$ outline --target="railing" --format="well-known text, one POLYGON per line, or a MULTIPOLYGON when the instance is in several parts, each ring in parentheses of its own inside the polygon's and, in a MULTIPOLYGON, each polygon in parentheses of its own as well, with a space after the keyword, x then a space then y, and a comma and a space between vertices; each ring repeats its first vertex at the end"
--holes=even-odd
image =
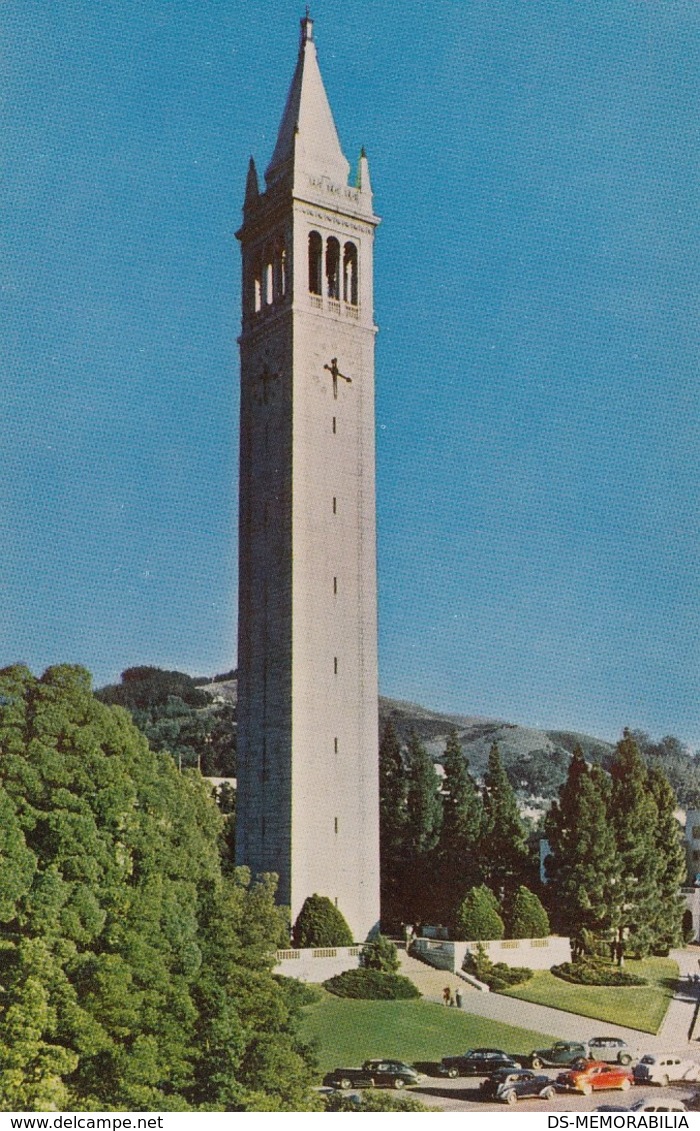
POLYGON ((305 952, 300 949, 286 949, 276 951, 276 957, 278 962, 301 959, 304 954, 310 955, 312 959, 318 959, 342 957, 346 956, 351 957, 355 957, 359 956, 361 948, 358 946, 343 948, 335 948, 329 947, 315 948, 305 952))

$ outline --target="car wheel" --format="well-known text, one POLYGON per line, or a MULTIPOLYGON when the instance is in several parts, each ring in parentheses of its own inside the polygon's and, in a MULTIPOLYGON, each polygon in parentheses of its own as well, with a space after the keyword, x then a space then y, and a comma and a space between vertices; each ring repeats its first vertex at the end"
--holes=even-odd
POLYGON ((401 1090, 404 1086, 404 1081, 400 1077, 396 1077, 393 1082, 393 1086, 395 1090, 401 1090))
POLYGON ((556 1092, 554 1087, 551 1086, 546 1088, 542 1091, 541 1096, 542 1098, 550 1101, 556 1096, 556 1092))
POLYGON ((531 1067, 534 1069, 539 1069, 543 1066, 542 1061, 539 1057, 533 1056, 531 1059, 531 1067))
POLYGON ((669 1079, 668 1075, 663 1075, 659 1081, 659 1085, 664 1088, 669 1086, 669 1079))
POLYGON ((587 1096, 592 1093, 592 1086, 588 1083, 584 1083, 581 1087, 581 1091, 583 1095, 587 1096))
POLYGON ((513 1091, 507 1091, 503 1096, 503 1101, 509 1105, 514 1105, 517 1101, 517 1094, 513 1091))
POLYGON ((458 1076, 458 1070, 454 1067, 450 1067, 447 1072, 448 1078, 453 1079, 458 1076))
POLYGON ((630 1055, 626 1054, 621 1054, 619 1058, 619 1064, 626 1066, 630 1064, 632 1059, 630 1055))
POLYGON ((351 1089, 352 1084, 351 1079, 344 1077, 338 1081, 338 1087, 343 1090, 351 1089))
POLYGON ((631 1086, 629 1079, 624 1079, 621 1083, 620 1090, 625 1091, 629 1090, 631 1086))

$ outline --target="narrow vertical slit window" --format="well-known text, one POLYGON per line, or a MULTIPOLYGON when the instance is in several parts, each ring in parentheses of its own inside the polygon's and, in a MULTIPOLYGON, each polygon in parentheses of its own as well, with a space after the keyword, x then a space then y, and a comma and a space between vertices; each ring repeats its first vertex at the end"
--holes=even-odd
POLYGON ((334 576, 333 581, 333 591, 334 595, 337 595, 338 590, 337 583, 337 576, 334 576))
POLYGON ((262 307, 262 261, 258 255, 253 262, 253 292, 252 296, 253 306, 254 313, 259 313, 262 307))
POLYGON ((338 739, 336 736, 334 739, 334 753, 337 754, 338 752, 338 739))
POLYGON ((338 833, 338 819, 336 816, 334 819, 334 831, 337 836, 338 833))
POLYGON ((334 674, 337 675, 338 673, 338 658, 334 656, 334 674))
POLYGON ((333 434, 336 434, 336 419, 335 415, 332 419, 332 428, 333 434))
POLYGON ((263 278, 264 300, 265 305, 272 305, 274 298, 274 276, 273 253, 272 248, 266 248, 264 255, 264 269, 263 278))
POLYGON ((336 497, 333 497, 332 505, 333 513, 334 514, 338 513, 337 512, 337 502, 336 497))

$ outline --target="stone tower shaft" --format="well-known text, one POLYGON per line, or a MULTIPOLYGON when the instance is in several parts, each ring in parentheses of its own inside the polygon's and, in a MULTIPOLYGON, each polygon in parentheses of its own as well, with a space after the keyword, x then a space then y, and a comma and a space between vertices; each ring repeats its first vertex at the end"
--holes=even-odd
POLYGON ((243 284, 241 349, 239 655, 237 860, 257 873, 272 870, 280 875, 280 901, 291 905, 293 920, 308 894, 328 895, 345 915, 357 940, 364 939, 379 921, 374 400, 373 235, 376 226, 366 157, 362 153, 355 186, 348 184, 349 165, 343 154, 317 63, 312 20, 303 19, 299 56, 262 193, 252 159, 248 174, 242 228, 243 284))

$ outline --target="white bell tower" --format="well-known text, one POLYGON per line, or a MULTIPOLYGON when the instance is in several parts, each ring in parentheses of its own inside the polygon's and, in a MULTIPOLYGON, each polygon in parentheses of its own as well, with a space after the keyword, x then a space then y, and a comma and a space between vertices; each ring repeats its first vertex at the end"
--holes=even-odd
POLYGON ((368 164, 363 150, 352 186, 319 70, 310 17, 301 20, 301 47, 263 192, 251 158, 240 237, 243 259, 243 304, 241 346, 239 654, 237 860, 256 873, 274 871, 280 875, 279 900, 290 905, 293 922, 308 895, 328 895, 347 919, 357 942, 365 939, 379 924, 378 768, 374 397, 373 238, 378 219, 373 213, 368 164))

